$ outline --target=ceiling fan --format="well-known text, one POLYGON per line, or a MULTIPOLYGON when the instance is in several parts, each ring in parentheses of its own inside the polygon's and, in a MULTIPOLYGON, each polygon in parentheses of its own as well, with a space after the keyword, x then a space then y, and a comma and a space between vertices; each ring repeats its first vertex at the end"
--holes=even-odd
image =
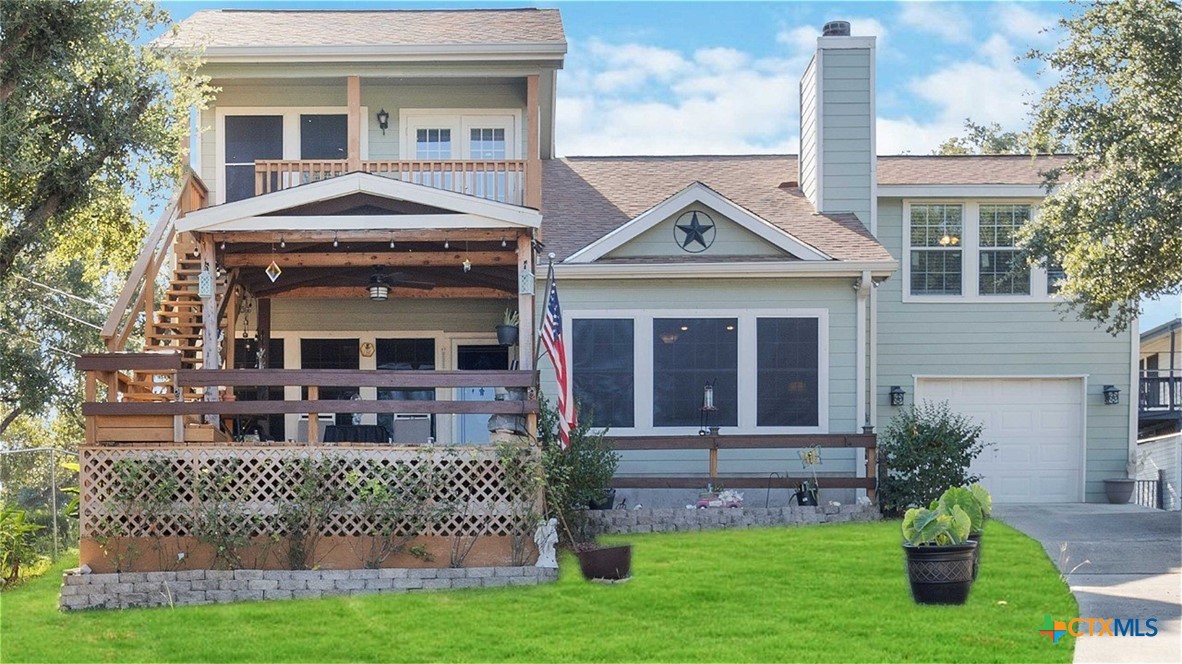
POLYGON ((382 267, 375 267, 368 283, 368 290, 371 301, 386 301, 389 296, 389 290, 392 286, 425 290, 432 290, 436 285, 430 282, 416 281, 407 279, 405 273, 399 272, 384 274, 382 267))

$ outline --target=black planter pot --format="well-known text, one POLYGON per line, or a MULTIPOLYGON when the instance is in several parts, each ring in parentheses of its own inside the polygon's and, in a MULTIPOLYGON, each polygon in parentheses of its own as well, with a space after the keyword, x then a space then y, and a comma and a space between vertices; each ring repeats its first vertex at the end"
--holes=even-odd
POLYGON ((609 510, 613 508, 615 503, 615 489, 610 489, 598 500, 593 499, 588 501, 588 508, 592 510, 609 510))
POLYGON ((519 330, 518 326, 501 324, 496 326, 496 331, 499 344, 503 346, 511 346, 518 344, 519 330))
POLYGON ((975 581, 977 579, 979 567, 982 544, 982 532, 973 532, 969 534, 969 540, 977 543, 974 551, 972 569, 972 580, 975 581))
POLYGON ((818 506, 818 497, 817 490, 811 490, 809 491, 797 491, 794 495, 799 506, 818 506))
POLYGON ((632 549, 631 544, 590 550, 576 552, 582 574, 586 580, 603 580, 616 581, 630 578, 631 556, 632 549))
POLYGON ((913 600, 919 604, 965 604, 973 582, 973 561, 977 543, 971 540, 965 544, 941 546, 917 546, 903 545, 907 558, 907 568, 913 600))
POLYGON ((1135 480, 1131 479, 1116 479, 1104 479, 1106 495, 1110 504, 1127 504, 1130 500, 1134 490, 1135 480))

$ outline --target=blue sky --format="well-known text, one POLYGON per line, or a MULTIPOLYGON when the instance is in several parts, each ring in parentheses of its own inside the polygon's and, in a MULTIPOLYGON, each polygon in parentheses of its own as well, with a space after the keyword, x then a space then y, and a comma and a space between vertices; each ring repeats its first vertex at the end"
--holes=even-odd
MULTIPOLYGON (((198 10, 223 8, 314 9, 450 8, 539 6, 560 8, 569 44, 566 66, 559 76, 557 143, 559 154, 685 154, 795 152, 798 144, 797 84, 824 21, 838 19, 851 20, 854 34, 878 36, 878 146, 880 154, 928 153, 946 138, 960 134, 966 117, 979 123, 996 122, 1008 129, 1022 129, 1026 123, 1028 105, 1047 84, 1036 63, 1018 59, 1032 48, 1052 48, 1056 41, 1055 20, 1073 9, 1063 2, 761 2, 568 2, 546 3, 319 1, 282 0, 255 2, 224 0, 217 2, 160 2, 178 21, 198 10)), ((1182 314, 1182 297, 1151 305, 1142 323, 1144 328, 1182 314)))

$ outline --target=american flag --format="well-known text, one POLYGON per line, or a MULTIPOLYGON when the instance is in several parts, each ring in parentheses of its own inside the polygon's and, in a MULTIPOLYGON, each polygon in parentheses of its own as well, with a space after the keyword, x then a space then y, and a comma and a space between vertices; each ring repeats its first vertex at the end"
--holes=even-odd
POLYGON ((558 386, 557 403, 559 426, 559 437, 562 448, 566 449, 570 443, 570 431, 577 424, 570 378, 567 373, 567 357, 563 334, 562 317, 558 294, 554 276, 554 268, 551 262, 548 274, 549 289, 541 338, 542 343, 550 357, 554 366, 558 386))

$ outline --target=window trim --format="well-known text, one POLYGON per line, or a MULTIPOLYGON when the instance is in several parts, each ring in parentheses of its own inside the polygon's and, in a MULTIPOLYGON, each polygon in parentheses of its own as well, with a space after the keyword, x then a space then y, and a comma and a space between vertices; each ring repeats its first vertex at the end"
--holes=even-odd
POLYGON ((521 139, 522 114, 520 109, 428 109, 404 108, 399 110, 399 159, 404 160, 416 160, 415 146, 416 142, 412 135, 414 131, 427 125, 431 128, 447 128, 452 130, 454 136, 460 137, 459 146, 459 155, 453 154, 452 160, 470 160, 470 141, 466 134, 473 125, 473 120, 481 118, 495 119, 497 124, 481 125, 506 129, 506 161, 520 160, 523 149, 520 143, 521 139))
MULTIPOLYGON (((217 106, 215 110, 215 180, 214 184, 216 204, 225 204, 225 117, 230 116, 266 116, 273 115, 282 116, 283 136, 283 160, 301 160, 300 129, 300 116, 304 114, 323 114, 348 115, 348 106, 318 106, 296 107, 287 106, 265 107, 229 107, 217 106)), ((369 115, 367 105, 360 108, 361 120, 361 160, 367 160, 369 153, 369 115)))
MULTIPOLYGON (((634 385, 633 402, 635 427, 614 427, 609 430, 614 434, 624 436, 671 435, 697 435, 698 427, 654 427, 653 422, 653 318, 733 318, 738 320, 739 332, 738 355, 738 426, 722 427, 723 434, 795 434, 829 433, 830 405, 829 309, 815 308, 781 309, 745 309, 650 309, 590 310, 572 309, 563 311, 563 328, 571 331, 574 319, 629 319, 633 320, 634 385), (757 374, 758 358, 756 322, 757 318, 815 318, 818 325, 818 426, 757 426, 757 374)), ((567 371, 572 372, 573 353, 567 354, 567 371)))
POLYGON ((1019 198, 958 199, 954 198, 917 198, 903 200, 901 234, 902 301, 906 303, 957 303, 970 302, 1011 303, 1060 302, 1059 296, 1047 294, 1047 271, 1045 267, 1032 266, 1030 270, 1031 294, 983 295, 979 293, 980 237, 980 205, 1030 205, 1032 217, 1037 214, 1042 199, 1019 198), (962 293, 958 295, 935 295, 913 294, 911 290, 911 207, 911 205, 962 205, 962 293))

